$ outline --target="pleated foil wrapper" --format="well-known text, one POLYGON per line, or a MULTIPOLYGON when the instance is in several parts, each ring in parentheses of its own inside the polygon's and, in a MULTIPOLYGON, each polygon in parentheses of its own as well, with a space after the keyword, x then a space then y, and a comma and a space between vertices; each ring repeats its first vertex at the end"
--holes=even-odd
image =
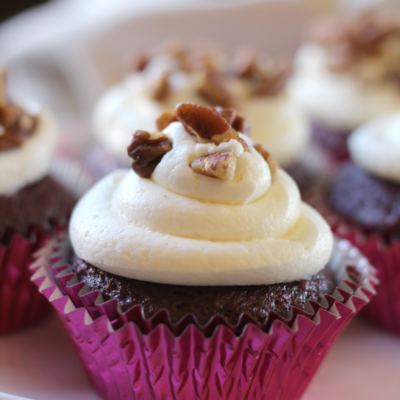
POLYGON ((122 314, 116 300, 104 301, 99 291, 90 291, 86 285, 78 280, 68 263, 71 256, 71 248, 66 236, 61 234, 47 245, 47 251, 31 266, 37 270, 32 279, 56 310, 68 331, 83 364, 96 390, 103 399, 113 400, 132 399, 160 400, 173 399, 179 400, 198 399, 204 400, 235 399, 299 399, 340 332, 369 300, 374 293, 376 282, 373 269, 365 258, 346 241, 337 242, 330 264, 338 279, 338 286, 333 295, 326 295, 320 303, 310 302, 307 311, 293 308, 291 319, 285 319, 271 312, 263 325, 258 324, 248 315, 242 314, 236 326, 231 325, 220 316, 213 317, 205 326, 200 326, 194 315, 188 314, 177 323, 172 323, 166 310, 162 310, 148 320, 139 305, 122 314))
POLYGON ((352 225, 331 208, 327 202, 324 189, 311 192, 305 196, 305 200, 320 212, 325 218, 337 236, 347 240, 355 246, 367 257, 369 261, 377 270, 377 277, 380 283, 376 294, 370 303, 365 307, 364 312, 368 319, 380 326, 395 333, 400 335, 400 239, 395 240, 388 244, 384 242, 380 236, 372 233, 367 235, 359 228, 352 225))
MULTIPOLYGON (((45 251, 46 245, 51 236, 62 229, 59 225, 54 227, 54 233, 48 232, 48 227, 54 225, 48 221, 45 227, 31 226, 28 233, 23 234, 12 228, 8 229, 3 238, 0 238, 0 334, 7 333, 26 328, 43 319, 51 312, 52 308, 44 296, 38 292, 36 285, 30 280, 35 270, 29 267, 37 257, 41 256, 41 249, 45 251)), ((50 174, 78 198, 87 190, 94 181, 77 161, 65 157, 55 159, 50 174)))
POLYGON ((44 296, 39 293, 35 284, 31 282, 31 278, 35 271, 28 266, 34 261, 34 253, 46 244, 49 237, 44 231, 37 228, 32 228, 27 236, 14 232, 7 232, 7 244, 0 243, 0 334, 11 332, 30 326, 34 323, 46 317, 51 310, 44 296))

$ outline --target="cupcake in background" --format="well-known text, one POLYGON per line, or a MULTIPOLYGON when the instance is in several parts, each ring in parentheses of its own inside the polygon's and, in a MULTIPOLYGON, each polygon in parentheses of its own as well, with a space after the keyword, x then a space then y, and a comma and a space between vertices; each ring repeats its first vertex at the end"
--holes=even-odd
POLYGON ((48 110, 35 104, 17 104, 8 99, 6 88, 6 77, 4 71, 0 71, 0 237, 0 333, 21 328, 34 322, 48 311, 48 307, 43 296, 39 294, 30 280, 33 271, 29 270, 29 266, 33 259, 33 254, 43 246, 55 227, 67 225, 69 215, 75 202, 73 197, 62 188, 49 174, 58 137, 58 128, 54 118, 48 110))
POLYGON ((351 17, 336 17, 318 21, 308 31, 304 42, 298 51, 294 64, 294 73, 289 86, 291 93, 311 119, 313 126, 313 140, 331 156, 332 161, 343 161, 349 157, 346 145, 347 136, 362 123, 384 112, 394 111, 400 108, 400 25, 373 12, 351 17))
POLYGON ((400 334, 400 190, 400 112, 377 117, 362 125, 349 136, 348 145, 352 161, 340 170, 328 191, 315 194, 308 200, 324 214, 337 234, 347 239, 357 246, 377 269, 380 282, 377 295, 366 309, 370 318, 388 329, 400 334))
POLYGON ((58 311, 77 347, 80 356, 97 391, 104 399, 171 398, 179 400, 196 398, 227 399, 235 392, 235 398, 299 399, 337 336, 374 292, 370 265, 344 241, 334 246, 332 233, 323 218, 313 209, 301 201, 300 193, 293 179, 281 169, 266 148, 234 128, 247 126, 246 121, 230 109, 182 103, 172 112, 165 112, 157 121, 158 131, 135 131, 128 148, 133 168, 114 171, 96 184, 78 203, 73 212, 69 230, 74 256, 65 237, 61 236, 53 243, 58 249, 37 261, 36 266, 42 265, 33 279, 58 311))
MULTIPOLYGON (((91 163, 96 165, 101 175, 118 165, 125 166, 129 165, 129 160, 126 154, 126 142, 136 129, 155 130, 155 120, 165 111, 173 109, 177 103, 186 102, 232 108, 245 115, 250 127, 253 140, 266 146, 283 168, 294 166, 307 145, 310 134, 308 122, 296 104, 286 90, 286 83, 290 73, 290 63, 267 60, 260 60, 255 51, 249 48, 244 48, 231 55, 216 50, 210 47, 196 47, 187 50, 180 46, 174 45, 148 56, 141 56, 134 63, 133 71, 121 82, 107 90, 95 106, 93 117, 93 130, 96 138, 112 157, 110 162, 104 163, 105 157, 95 152, 91 163)), ((247 134, 250 128, 246 125, 242 133, 247 134)))

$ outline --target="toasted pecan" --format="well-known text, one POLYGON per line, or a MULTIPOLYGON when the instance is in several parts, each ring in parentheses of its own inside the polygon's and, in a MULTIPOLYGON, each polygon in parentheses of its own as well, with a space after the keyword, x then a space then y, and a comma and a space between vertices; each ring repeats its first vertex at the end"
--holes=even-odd
POLYGON ((190 163, 190 166, 196 173, 216 178, 223 180, 232 180, 234 177, 236 169, 237 161, 232 151, 228 151, 230 152, 218 153, 196 159, 190 163))
POLYGON ((138 130, 133 135, 130 143, 127 149, 128 154, 132 159, 132 168, 141 178, 150 178, 154 170, 165 154, 172 149, 172 144, 166 135, 161 133, 151 135, 148 131, 138 130))

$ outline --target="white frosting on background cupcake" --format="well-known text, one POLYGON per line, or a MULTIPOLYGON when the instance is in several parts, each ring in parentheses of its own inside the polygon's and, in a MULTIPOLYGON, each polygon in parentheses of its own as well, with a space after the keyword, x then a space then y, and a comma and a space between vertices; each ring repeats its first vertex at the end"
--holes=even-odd
MULTIPOLYGON (((125 277, 154 282, 185 285, 245 285, 268 284, 293 281, 308 278, 324 268, 331 254, 333 239, 329 226, 317 212, 302 202, 296 183, 284 172, 279 169, 272 182, 270 169, 266 161, 251 147, 245 151, 238 149, 236 140, 221 144, 219 149, 213 143, 200 143, 183 129, 180 123, 174 122, 164 131, 172 142, 172 150, 165 155, 155 169, 150 179, 140 177, 130 170, 118 170, 104 178, 80 200, 73 213, 70 225, 70 237, 77 256, 103 270, 125 277), (196 173, 188 166, 194 158, 230 149, 238 160, 234 178, 230 182, 196 173)), ((250 144, 250 139, 240 136, 250 144)))
POLYGON ((8 150, 0 151, 0 172, 1 176, 0 183, 0 195, 12 195, 20 189, 41 179, 49 173, 53 158, 58 138, 58 127, 54 118, 46 109, 41 108, 37 115, 37 125, 34 132, 24 140, 21 146, 13 148, 8 150))
POLYGON ((348 146, 353 161, 359 166, 373 175, 395 182, 400 184, 400 112, 393 114, 387 114, 378 117, 361 126, 351 134, 348 140, 348 146))
MULTIPOLYGON (((351 69, 344 71, 335 71, 328 67, 327 53, 323 46, 313 43, 305 43, 300 48, 296 56, 294 66, 294 74, 289 85, 290 91, 298 103, 311 118, 318 123, 345 133, 354 129, 371 118, 385 112, 395 111, 400 108, 400 87, 396 87, 392 82, 374 82, 366 83, 356 77, 351 69)), ((388 61, 383 57, 364 61, 364 68, 378 69, 388 61)), ((400 53, 400 42, 398 40, 395 52, 390 49, 390 55, 394 52, 400 53)))
MULTIPOLYGON (((98 141, 106 147, 117 158, 128 165, 129 160, 126 154, 126 145, 133 132, 138 129, 155 131, 155 121, 162 112, 173 109, 177 103, 186 102, 204 104, 205 100, 196 93, 200 76, 195 72, 187 72, 177 69, 172 57, 156 56, 150 63, 144 71, 133 73, 122 82, 111 87, 104 93, 95 106, 93 116, 93 131, 98 141), (149 86, 156 76, 163 71, 170 71, 170 93, 164 101, 153 101, 149 96, 149 86)), ((243 79, 224 76, 226 87, 236 100, 233 107, 246 116, 249 123, 253 141, 261 143, 273 153, 281 166, 285 167, 295 162, 303 151, 307 144, 310 136, 308 122, 300 109, 288 93, 284 91, 278 95, 262 96, 256 96, 252 94, 243 79)))

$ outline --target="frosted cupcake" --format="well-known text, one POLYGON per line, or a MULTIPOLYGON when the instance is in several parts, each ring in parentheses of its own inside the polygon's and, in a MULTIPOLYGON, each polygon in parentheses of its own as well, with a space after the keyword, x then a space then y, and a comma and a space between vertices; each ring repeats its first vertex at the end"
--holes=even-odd
POLYGON ((339 220, 335 222, 337 231, 348 238, 360 248, 378 270, 378 277, 381 282, 377 295, 367 310, 370 317, 387 328, 400 334, 400 297, 398 289, 400 281, 400 112, 395 114, 385 115, 372 120, 359 128, 349 137, 348 145, 353 163, 344 167, 337 177, 330 191, 329 201, 333 210, 340 214, 339 220))
POLYGON ((334 160, 343 160, 348 158, 346 143, 347 136, 357 127, 373 117, 385 112, 396 111, 400 106, 399 64, 400 50, 400 25, 373 14, 364 14, 358 17, 329 19, 321 21, 310 29, 305 42, 300 48, 295 59, 294 76, 290 84, 290 91, 313 121, 313 130, 314 140, 332 156, 334 160))
POLYGON ((316 211, 302 202, 296 184, 277 164, 267 150, 233 127, 246 125, 244 121, 230 110, 183 103, 172 112, 165 113, 157 120, 158 132, 135 131, 128 148, 133 170, 117 170, 101 180, 79 201, 70 220, 70 237, 75 255, 66 266, 70 247, 62 236, 55 245, 62 251, 37 261, 43 265, 34 278, 41 290, 57 309, 78 348, 80 356, 98 392, 106 399, 163 398, 189 399, 196 398, 228 399, 233 392, 237 398, 299 399, 334 339, 372 294, 369 264, 345 243, 336 246, 332 258, 333 238, 328 225, 316 211), (284 373, 291 385, 273 384, 284 373))
POLYGON ((34 105, 25 107, 12 102, 6 97, 5 82, 5 73, 0 71, 0 240, 0 333, 17 329, 30 324, 39 318, 48 308, 43 296, 37 293, 35 286, 29 281, 33 272, 28 268, 33 259, 33 253, 40 248, 56 226, 66 225, 74 203, 73 198, 52 178, 48 176, 57 140, 58 131, 54 118, 45 108, 34 105))
MULTIPOLYGON (((127 165, 126 143, 134 131, 138 129, 152 130, 156 129, 154 121, 164 112, 173 109, 178 102, 191 102, 199 104, 234 108, 244 115, 249 123, 254 141, 261 143, 271 151, 282 167, 289 167, 296 162, 306 146, 309 138, 309 127, 307 121, 286 90, 286 82, 291 70, 286 63, 259 60, 254 52, 249 49, 240 50, 232 57, 209 48, 187 51, 179 47, 174 47, 137 60, 134 71, 122 82, 112 87, 104 93, 95 107, 93 118, 93 130, 98 141, 123 165, 127 165)), ((244 135, 250 130, 246 126, 244 135)))

